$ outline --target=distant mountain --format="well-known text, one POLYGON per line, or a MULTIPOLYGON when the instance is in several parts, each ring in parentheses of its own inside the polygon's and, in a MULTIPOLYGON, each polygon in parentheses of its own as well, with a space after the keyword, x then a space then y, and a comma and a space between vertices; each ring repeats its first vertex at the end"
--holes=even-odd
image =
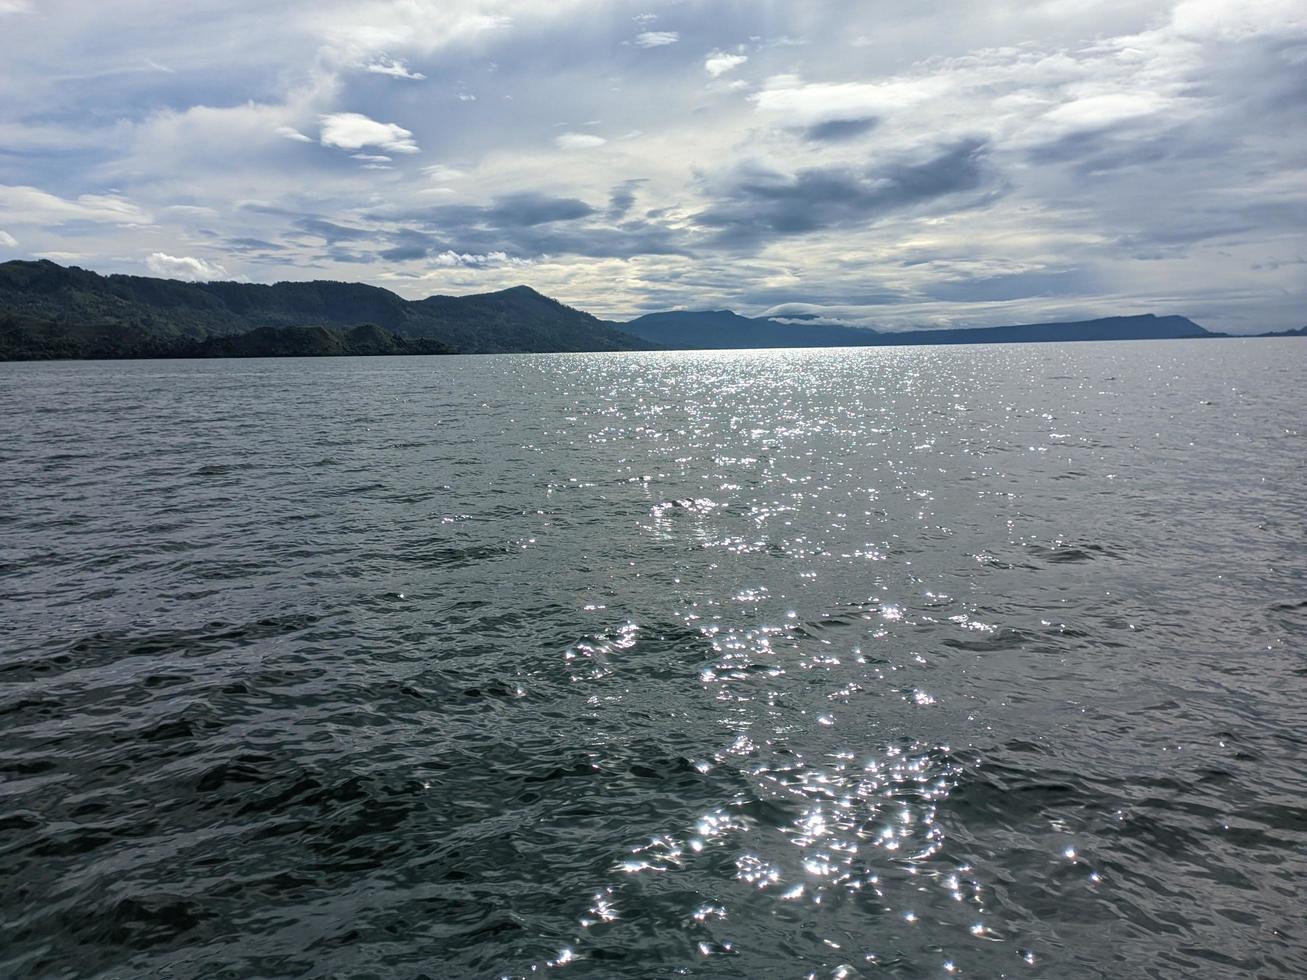
POLYGON ((827 346, 883 346, 953 344, 1059 342, 1097 340, 1182 339, 1224 336, 1210 332, 1182 316, 1158 317, 1152 314, 1081 321, 983 328, 886 332, 801 322, 800 318, 746 318, 727 311, 655 313, 618 325, 625 331, 662 346, 698 349, 730 349, 827 346))
POLYGON ((651 349, 654 345, 592 315, 569 307, 526 286, 518 286, 498 292, 463 297, 435 296, 409 304, 407 323, 394 329, 411 337, 431 337, 450 344, 460 352, 518 352, 613 351, 651 349))
POLYGON ((1226 335, 1209 331, 1183 316, 1157 316, 1153 314, 1102 318, 1084 321, 1058 322, 984 328, 931 330, 884 334, 882 342, 896 345, 1014 343, 1214 338, 1226 335))
POLYGON ((871 330, 804 322, 815 318, 808 316, 792 318, 747 318, 730 311, 652 313, 617 326, 626 332, 663 347, 689 349, 737 349, 793 347, 860 346, 879 343, 881 335, 871 330))
POLYGON ((13 261, 0 264, 0 323, 42 325, 33 335, 45 338, 56 348, 77 349, 86 336, 117 337, 124 348, 179 338, 199 339, 243 334, 259 328, 313 327, 346 328, 369 323, 406 338, 431 340, 459 352, 532 352, 636 350, 653 346, 589 314, 567 307, 524 286, 493 293, 461 297, 434 296, 414 303, 380 287, 338 282, 288 282, 266 285, 229 282, 197 283, 122 275, 107 276, 46 261, 13 261))
POLYGON ((1307 337, 1307 326, 1299 328, 1276 332, 1271 332, 1255 335, 1259 337, 1307 337))
MULTIPOLYGON (((231 356, 324 356, 338 354, 543 352, 914 345, 1197 338, 1220 337, 1184 317, 1145 315, 987 328, 882 332, 820 322, 815 316, 747 318, 728 311, 653 313, 625 323, 607 322, 548 298, 525 286, 474 296, 434 296, 412 302, 377 286, 327 281, 285 282, 269 285, 228 282, 196 283, 123 275, 108 276, 47 261, 13 261, 0 264, 0 359, 231 356)), ((1306 328, 1266 336, 1304 336, 1306 328)))

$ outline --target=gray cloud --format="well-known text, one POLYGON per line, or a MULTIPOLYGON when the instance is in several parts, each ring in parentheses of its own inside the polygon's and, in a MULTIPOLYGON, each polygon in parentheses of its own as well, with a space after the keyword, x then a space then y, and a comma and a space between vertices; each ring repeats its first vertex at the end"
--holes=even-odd
POLYGON ((323 238, 329 243, 334 244, 341 241, 355 241, 366 240, 374 234, 368 230, 340 225, 320 217, 309 216, 298 218, 292 222, 294 227, 307 234, 323 238))
POLYGON ((227 251, 239 253, 274 252, 284 250, 284 246, 261 239, 244 237, 228 238, 223 241, 222 245, 227 251))
POLYGON ((893 211, 962 192, 973 191, 994 182, 985 139, 965 139, 922 158, 901 160, 857 168, 836 167, 803 169, 792 175, 765 170, 743 168, 735 171, 728 180, 721 201, 696 215, 698 223, 718 230, 717 242, 738 246, 756 245, 778 236, 796 235, 859 225, 893 211))
POLYGON ((1038 271, 988 277, 979 277, 937 282, 928 286, 925 291, 930 298, 956 302, 961 301, 995 302, 1048 296, 1081 295, 1095 286, 1092 275, 1083 269, 1049 272, 1038 271))
POLYGON ((487 224, 500 227, 528 227, 562 221, 573 221, 593 215, 595 209, 580 199, 555 197, 533 192, 524 192, 496 198, 494 204, 483 212, 487 224))
POLYGON ((1128 167, 1150 165, 1180 155, 1188 155, 1193 151, 1196 134, 1185 132, 1182 127, 1172 127, 1160 132, 1144 130, 1134 125, 1117 129, 1071 133, 1032 147, 1029 151, 1030 160, 1038 165, 1069 164, 1079 175, 1099 174, 1128 167))
POLYGON ((690 255, 689 251, 679 237, 660 226, 638 221, 612 226, 589 223, 514 225, 492 225, 482 220, 490 209, 452 208, 430 217, 437 218, 417 226, 403 227, 386 234, 392 244, 379 254, 388 261, 415 260, 450 252, 461 254, 486 254, 501 253, 514 258, 532 258, 548 255, 568 255, 602 258, 628 259, 643 255, 690 255))
POLYGON ((814 124, 803 130, 804 137, 810 141, 825 142, 850 140, 867 134, 878 125, 879 119, 875 117, 862 117, 864 118, 834 119, 814 124))
POLYGON ((646 181, 639 179, 634 179, 625 181, 613 188, 610 193, 607 217, 610 221, 619 221, 627 216, 633 207, 636 199, 636 189, 646 181))
POLYGON ((370 214, 373 220, 386 223, 389 230, 379 234, 388 241, 380 256, 388 261, 417 260, 449 252, 457 254, 504 254, 511 258, 533 258, 547 254, 626 259, 641 255, 689 255, 684 236, 653 220, 623 220, 635 203, 635 188, 643 182, 634 178, 612 188, 608 209, 602 212, 581 199, 555 197, 539 193, 523 193, 497 197, 488 205, 455 204, 434 206, 408 211, 396 208, 370 214))

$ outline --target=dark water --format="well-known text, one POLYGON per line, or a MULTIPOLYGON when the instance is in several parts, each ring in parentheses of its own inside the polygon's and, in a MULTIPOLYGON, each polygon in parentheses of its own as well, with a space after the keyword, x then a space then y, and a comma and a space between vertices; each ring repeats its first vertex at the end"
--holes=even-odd
POLYGON ((0 365, 0 975, 8 977, 1174 977, 1300 977, 1307 954, 1307 439, 1307 345, 1291 340, 716 354, 0 365))

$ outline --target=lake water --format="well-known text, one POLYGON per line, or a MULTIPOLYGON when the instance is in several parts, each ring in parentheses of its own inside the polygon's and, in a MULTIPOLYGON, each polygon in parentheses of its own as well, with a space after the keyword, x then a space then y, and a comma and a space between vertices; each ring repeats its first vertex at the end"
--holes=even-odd
POLYGON ((8 977, 1171 977, 1300 976, 1307 951, 1307 342, 1272 340, 764 352, 0 365, 0 975, 8 977))

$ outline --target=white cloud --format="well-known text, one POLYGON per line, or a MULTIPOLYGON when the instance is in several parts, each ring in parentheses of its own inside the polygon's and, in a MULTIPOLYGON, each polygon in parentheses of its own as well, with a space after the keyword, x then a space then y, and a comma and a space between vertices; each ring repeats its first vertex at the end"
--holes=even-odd
POLYGON ((284 167, 284 139, 303 143, 302 134, 292 126, 301 120, 316 118, 319 99, 325 104, 334 92, 326 87, 320 90, 308 88, 290 93, 284 101, 275 103, 245 102, 221 105, 196 104, 182 111, 162 110, 134 122, 120 121, 110 133, 100 129, 101 137, 126 151, 110 155, 98 173, 101 179, 134 186, 140 183, 142 195, 154 197, 159 186, 174 181, 190 183, 192 190, 241 169, 261 169, 261 165, 284 167))
POLYGON ((438 164, 422 168, 421 173, 429 177, 434 181, 448 181, 457 179, 465 176, 464 172, 445 165, 438 164))
POLYGON ((759 111, 779 116, 787 124, 810 125, 832 120, 876 116, 919 105, 943 97, 959 83, 951 72, 937 75, 912 76, 867 83, 818 83, 806 84, 794 76, 779 76, 770 80, 766 89, 752 97, 759 111))
POLYGON ((402 79, 413 80, 424 80, 427 76, 423 73, 412 71, 403 60, 387 58, 383 57, 366 66, 365 70, 370 73, 379 74, 402 79))
POLYGON ((555 142, 559 148, 566 150, 575 150, 593 148, 607 144, 607 139, 596 135, 579 133, 566 133, 557 137, 555 142))
POLYGON ((230 275, 223 266, 190 256, 174 256, 161 252, 154 252, 146 259, 145 264, 149 272, 159 277, 183 280, 189 282, 204 282, 226 278, 230 275))
POLYGON ((680 39, 679 33, 670 31, 647 31, 639 34, 633 41, 635 46, 646 49, 676 44, 680 39))
POLYGON ((1063 133, 1088 132, 1152 114, 1167 106, 1167 100, 1149 92, 1118 92, 1085 97, 1059 105, 1044 115, 1044 119, 1063 133))
POLYGON ((30 0, 0 0, 0 15, 13 14, 26 12, 31 10, 31 5, 30 0))
POLYGON ((1307 7, 1298 0, 1189 0, 1185 0, 1176 6, 1172 16, 1172 25, 1180 35, 1188 37, 1240 40, 1263 34, 1282 33, 1307 29, 1307 7))
POLYGON ((470 268, 523 267, 533 265, 532 260, 519 258, 510 258, 503 250, 482 254, 457 253, 451 250, 447 250, 432 257, 431 261, 440 268, 470 268))
MULTIPOLYGON (((411 0, 405 3, 359 2, 335 8, 329 15, 331 26, 325 34, 337 55, 357 62, 368 56, 391 50, 419 48, 426 51, 470 40, 505 27, 511 23, 511 17, 467 9, 469 5, 461 3, 428 3, 421 0, 411 0)), ((321 5, 310 6, 309 18, 315 22, 325 17, 321 5)))
POLYGON ((510 29, 524 34, 541 23, 565 22, 579 13, 607 6, 602 0, 490 0, 321 0, 301 3, 298 21, 303 32, 325 39, 329 58, 343 65, 358 65, 393 52, 428 55, 434 51, 491 44, 510 29))
POLYGON ((0 229, 0 247, 13 248, 17 247, 18 243, 14 237, 8 233, 0 229))
POLYGON ((75 201, 62 198, 30 186, 0 185, 0 209, 10 221, 20 224, 38 224, 49 225, 77 221, 123 225, 140 225, 151 223, 150 216, 128 200, 118 195, 80 195, 75 201))
POLYGON ((311 138, 294 128, 287 126, 276 127, 276 134, 290 140, 309 143, 314 142, 311 138))
POLYGON ((380 154, 356 153, 351 155, 353 159, 360 160, 363 164, 361 169, 368 170, 393 170, 394 168, 390 165, 393 160, 391 156, 380 154))
POLYGON ((749 59, 744 55, 715 51, 706 58, 704 66, 706 71, 715 78, 727 73, 746 63, 749 59))
POLYGON ((368 147, 375 147, 397 153, 410 154, 420 152, 412 132, 392 123, 380 123, 360 113, 343 112, 323 115, 319 118, 322 126, 320 137, 322 145, 348 150, 358 150, 368 147))

